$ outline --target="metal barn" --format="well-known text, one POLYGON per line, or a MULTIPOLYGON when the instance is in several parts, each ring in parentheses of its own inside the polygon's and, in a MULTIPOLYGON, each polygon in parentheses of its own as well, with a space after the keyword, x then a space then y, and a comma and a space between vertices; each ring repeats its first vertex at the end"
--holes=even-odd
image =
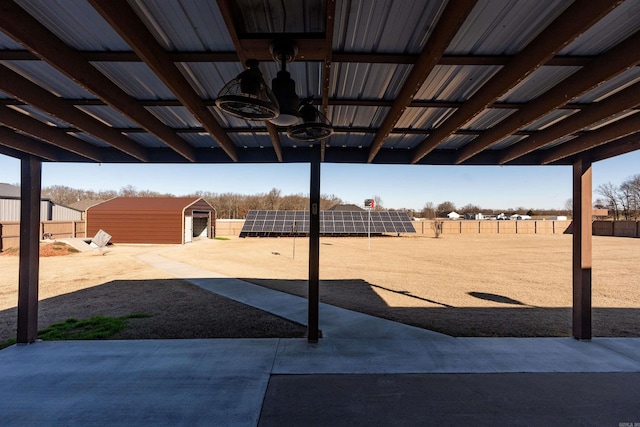
POLYGON ((196 237, 214 238, 216 212, 214 208, 201 198, 187 197, 118 197, 88 208, 86 212, 87 232, 88 237, 94 235, 101 229, 111 235, 111 242, 116 243, 177 244, 189 243, 196 237))

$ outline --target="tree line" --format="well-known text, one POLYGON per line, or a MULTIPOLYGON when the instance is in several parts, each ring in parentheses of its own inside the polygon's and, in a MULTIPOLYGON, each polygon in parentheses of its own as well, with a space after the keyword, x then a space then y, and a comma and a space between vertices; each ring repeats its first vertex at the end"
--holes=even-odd
POLYGON ((598 186, 595 192, 603 197, 597 199, 594 203, 595 208, 609 209, 609 215, 615 220, 623 219, 624 220, 636 220, 640 219, 640 173, 627 179, 617 186, 609 182, 598 186))
MULTIPOLYGON (((304 194, 283 195, 281 190, 274 188, 267 193, 248 195, 228 192, 224 193, 219 193, 204 191, 199 191, 185 195, 181 197, 201 197, 216 209, 217 217, 228 219, 241 219, 245 218, 249 210, 257 209, 266 210, 309 210, 309 196, 304 194)), ((117 190, 98 191, 78 189, 60 185, 55 185, 42 188, 42 196, 50 199, 57 204, 68 206, 83 200, 107 200, 117 197, 175 197, 175 195, 147 190, 139 190, 130 185, 117 190)), ((338 196, 321 194, 320 206, 321 210, 326 210, 336 205, 344 203, 338 196)))
MULTIPOLYGON (((183 195, 183 197, 201 197, 215 208, 218 218, 233 219, 245 219, 248 211, 253 209, 268 210, 309 210, 309 194, 299 194, 283 195, 280 189, 273 188, 269 192, 251 195, 228 192, 220 193, 201 191, 183 195)), ((450 212, 455 211, 460 214, 475 214, 479 213, 496 215, 502 213, 509 215, 516 213, 532 215, 564 215, 571 214, 570 200, 564 210, 547 209, 543 210, 521 207, 506 209, 488 209, 472 204, 467 204, 458 208, 452 201, 445 201, 436 205, 428 201, 421 210, 403 208, 397 209, 389 208, 390 211, 404 211, 411 217, 417 217, 431 219, 445 216, 450 212)), ((98 191, 78 189, 60 185, 56 185, 42 188, 42 195, 58 204, 68 206, 83 200, 106 200, 116 197, 175 197, 175 195, 147 190, 139 190, 130 185, 123 187, 118 190, 108 190, 98 191)), ((320 204, 321 210, 326 210, 345 203, 342 199, 335 195, 322 194, 320 204)), ((375 195, 375 210, 385 210, 381 197, 375 195)))
POLYGON ((571 210, 570 206, 563 209, 542 209, 528 208, 520 206, 515 208, 502 209, 484 208, 474 204, 467 204, 458 208, 452 201, 445 201, 436 205, 431 202, 427 202, 424 206, 422 210, 414 215, 423 218, 431 219, 438 218, 445 218, 450 212, 454 211, 460 215, 481 213, 487 215, 498 215, 502 213, 508 216, 515 214, 524 214, 532 216, 558 216, 571 215, 571 210))

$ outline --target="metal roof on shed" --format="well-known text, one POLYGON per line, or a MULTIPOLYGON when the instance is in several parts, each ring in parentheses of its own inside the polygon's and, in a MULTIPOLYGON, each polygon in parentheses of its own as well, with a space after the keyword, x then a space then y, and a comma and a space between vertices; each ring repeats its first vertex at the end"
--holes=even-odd
POLYGON ((194 197, 119 197, 102 202, 87 209, 94 211, 138 211, 173 212, 177 211, 181 212, 184 209, 198 202, 202 198, 194 197))
POLYGON ((268 83, 280 69, 269 53, 269 44, 277 35, 292 38, 298 46, 298 56, 288 66, 300 97, 311 97, 332 122, 336 132, 321 144, 324 162, 509 165, 572 164, 580 155, 596 161, 640 149, 640 93, 635 85, 640 79, 640 3, 636 0, 415 0, 187 0, 165 1, 139 0, 11 0, 0 2, 0 153, 15 157, 34 155, 46 161, 196 163, 310 161, 312 144, 290 141, 284 127, 227 116, 214 105, 220 88, 242 71, 245 59, 256 58, 268 83))

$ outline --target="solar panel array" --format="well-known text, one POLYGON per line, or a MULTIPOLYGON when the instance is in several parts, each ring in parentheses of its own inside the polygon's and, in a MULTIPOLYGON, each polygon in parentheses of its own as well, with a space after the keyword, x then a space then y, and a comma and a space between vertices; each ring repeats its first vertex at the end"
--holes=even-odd
MULTIPOLYGON (((370 211, 320 211, 320 235, 348 235, 355 236, 360 235, 390 233, 416 233, 408 214, 404 212, 370 211)), ((265 237, 305 235, 309 235, 309 211, 285 211, 263 210, 251 210, 248 214, 243 227, 240 233, 240 237, 266 236, 265 237)))

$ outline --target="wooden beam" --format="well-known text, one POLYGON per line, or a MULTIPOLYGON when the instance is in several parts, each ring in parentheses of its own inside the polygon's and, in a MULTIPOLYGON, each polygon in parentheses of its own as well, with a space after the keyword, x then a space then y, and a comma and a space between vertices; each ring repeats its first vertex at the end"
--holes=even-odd
POLYGON ((622 119, 608 125, 586 133, 565 143, 545 151, 541 156, 541 164, 547 164, 555 162, 559 160, 591 149, 608 142, 622 137, 640 132, 640 112, 622 119))
POLYGON ((312 150, 312 157, 310 167, 310 194, 309 251, 308 306, 308 342, 313 343, 317 343, 320 335, 319 330, 319 266, 320 244, 320 177, 321 167, 320 150, 320 146, 315 146, 312 150))
MULTIPOLYGON (((328 118, 329 95, 331 79, 331 73, 333 60, 332 56, 333 50, 332 51, 335 25, 336 0, 326 0, 325 16, 324 55, 324 60, 322 74, 321 93, 322 99, 321 112, 328 118)), ((326 149, 326 145, 327 139, 321 141, 321 162, 324 162, 326 149)))
POLYGON ((623 138, 617 139, 608 143, 591 150, 588 153, 593 162, 604 160, 621 155, 640 150, 640 132, 623 138))
POLYGON ((110 145, 142 161, 148 161, 147 150, 113 129, 79 110, 72 105, 6 67, 0 64, 0 90, 10 94, 22 100, 26 103, 36 107, 92 135, 110 145))
MULTIPOLYGON (((351 52, 335 51, 332 54, 334 62, 343 63, 413 64, 417 61, 418 54, 390 53, 351 52)), ((173 62, 209 63, 214 62, 237 62, 239 54, 235 51, 182 51, 178 52, 167 52, 173 62)), ((500 66, 505 65, 514 57, 510 55, 456 55, 446 54, 439 60, 439 65, 464 66, 500 66)), ((142 62, 134 51, 80 51, 84 59, 91 62, 142 62)), ((584 56, 563 55, 553 57, 544 66, 584 66, 593 60, 594 56, 584 56)), ((0 51, 0 60, 19 61, 40 60, 37 56, 27 50, 18 50, 6 49, 0 51)), ((255 52, 261 54, 259 60, 271 60, 268 52, 255 52)), ((306 61, 323 61, 323 58, 313 59, 306 59, 306 61)), ((269 40, 273 39, 274 34, 264 35, 269 40)), ((314 39, 314 45, 319 42, 314 39)))
POLYGON ((243 66, 245 66, 247 60, 251 58, 245 51, 240 39, 235 23, 230 0, 217 0, 217 4, 230 37, 234 45, 238 57, 243 66))
POLYGON ((572 247, 573 301, 573 337, 580 340, 590 340, 592 336, 592 288, 592 174, 591 161, 585 158, 580 158, 573 165, 573 243, 572 247))
POLYGON ((264 122, 271 139, 274 151, 275 151, 277 158, 279 162, 283 162, 282 153, 282 148, 280 138, 276 126, 270 122, 266 121, 264 122))
POLYGON ((621 112, 628 110, 640 105, 640 81, 622 91, 610 96, 602 101, 591 104, 579 112, 541 131, 521 142, 519 142, 508 148, 500 159, 500 164, 504 164, 521 156, 531 152, 565 136, 573 133, 621 112))
MULTIPOLYGON (((393 100, 373 99, 332 98, 328 98, 328 105, 349 106, 389 107, 393 104, 393 100)), ((465 103, 461 101, 417 100, 414 99, 409 103, 408 108, 459 108, 465 103)), ((178 107, 183 105, 178 99, 138 99, 137 101, 140 105, 145 106, 178 107)), ((64 102, 73 106, 85 106, 89 105, 98 106, 108 105, 100 99, 82 99, 64 98, 64 102)), ((524 102, 494 102, 487 108, 502 109, 520 109, 528 104, 524 102)), ((591 103, 567 103, 561 107, 567 110, 580 110, 588 107, 591 103)), ((26 103, 18 99, 8 98, 4 99, 0 99, 0 105, 25 105, 26 103)), ((202 99, 207 107, 215 106, 215 99, 202 99)), ((324 102, 320 99, 314 99, 314 102, 324 102)))
POLYGON ((83 58, 82 54, 67 45, 55 35, 14 2, 0 2, 0 28, 8 35, 29 49, 41 59, 51 65, 133 121, 139 124, 157 137, 173 150, 192 162, 196 160, 194 148, 178 136, 168 127, 142 106, 133 98, 83 58))
POLYGON ((636 49, 640 43, 640 31, 604 54, 599 56, 591 63, 559 83, 495 126, 487 130, 484 135, 474 140, 462 149, 457 161, 458 164, 480 151, 489 147, 515 131, 522 128, 555 109, 560 108, 573 99, 634 66, 640 63, 640 49, 636 49))
POLYGON ((20 237, 19 266, 17 340, 19 344, 33 343, 37 339, 39 262, 40 220, 41 185, 41 162, 32 155, 21 160, 21 178, 20 237))
MULTIPOLYGON (((245 66, 248 59, 258 59, 249 55, 252 53, 247 51, 239 37, 232 12, 232 8, 229 0, 216 0, 231 39, 237 52, 237 56, 241 63, 245 66)), ((276 127, 268 121, 264 121, 269 133, 273 148, 279 161, 282 162, 282 151, 280 138, 276 127)), ((268 46, 265 52, 269 52, 268 46)), ((272 60, 271 56, 268 60, 272 60)))
MULTIPOLYGON (((507 64, 502 68, 469 99, 419 145, 414 154, 414 163, 436 147, 456 130, 472 119, 499 98, 552 58, 556 54, 618 5, 621 1, 601 2, 593 2, 589 0, 577 0, 570 6, 507 64)), ((461 149, 457 164, 476 154, 484 148, 482 144, 473 141, 461 149)))
POLYGON ((126 0, 111 0, 107 1, 89 0, 92 5, 112 27, 134 50, 138 55, 176 96, 181 102, 216 140, 218 144, 233 160, 237 161, 236 147, 232 141, 196 92, 176 66, 168 54, 157 41, 134 11, 126 0))
POLYGON ((378 131, 371 145, 367 162, 372 162, 383 145, 385 140, 433 69, 437 65, 445 50, 476 4, 478 0, 462 0, 455 2, 449 2, 446 7, 411 70, 378 131))
POLYGON ((18 133, 13 130, 3 126, 0 126, 0 145, 11 148, 18 151, 44 159, 52 161, 56 161, 60 160, 59 154, 54 147, 50 145, 24 135, 18 133))
POLYGON ((97 162, 103 161, 98 149, 94 146, 79 139, 69 135, 62 129, 44 124, 38 120, 20 113, 9 107, 0 106, 0 123, 19 132, 30 135, 53 145, 97 162))

